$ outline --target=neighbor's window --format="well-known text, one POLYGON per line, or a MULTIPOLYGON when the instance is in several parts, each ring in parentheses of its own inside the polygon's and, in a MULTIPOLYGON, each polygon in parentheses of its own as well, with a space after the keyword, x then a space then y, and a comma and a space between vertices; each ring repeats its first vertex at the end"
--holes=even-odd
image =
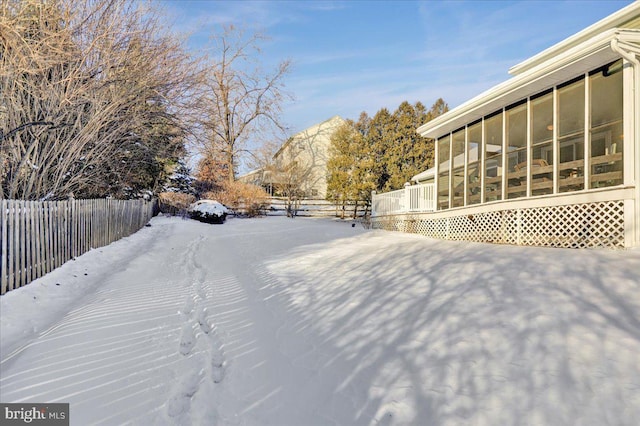
POLYGON ((438 210, 447 209, 449 206, 449 171, 450 149, 450 136, 446 135, 438 139, 438 157, 439 161, 438 188, 438 210))
POLYGON ((467 205, 476 204, 480 202, 481 190, 480 156, 481 143, 482 139, 482 122, 480 121, 469 126, 467 132, 467 144, 466 142, 468 159, 467 176, 467 205))
POLYGON ((591 171, 590 188, 596 188, 623 184, 623 95, 622 60, 618 60, 590 74, 590 96, 591 100, 590 115, 591 119, 590 132, 590 144, 591 154, 590 163, 591 171))
POLYGON ((506 114, 507 140, 507 169, 508 177, 507 192, 507 199, 516 198, 526 196, 526 188, 527 178, 526 174, 527 156, 527 105, 525 100, 525 102, 507 109, 506 114))
POLYGON ((485 119, 485 141, 484 145, 485 155, 485 201, 501 200, 502 196, 501 192, 502 186, 502 129, 503 115, 501 111, 496 114, 485 119))
POLYGON ((585 81, 583 77, 558 87, 558 119, 559 129, 558 133, 559 153, 558 169, 559 191, 564 192, 584 189, 584 146, 585 102, 585 81))
POLYGON ((531 156, 531 170, 527 172, 531 175, 531 195, 538 195, 548 194, 553 192, 553 145, 553 91, 549 90, 531 98, 532 141, 531 156))
POLYGON ((464 206, 464 161, 465 139, 465 130, 464 128, 453 133, 452 145, 453 155, 453 167, 451 176, 452 194, 452 207, 464 206))

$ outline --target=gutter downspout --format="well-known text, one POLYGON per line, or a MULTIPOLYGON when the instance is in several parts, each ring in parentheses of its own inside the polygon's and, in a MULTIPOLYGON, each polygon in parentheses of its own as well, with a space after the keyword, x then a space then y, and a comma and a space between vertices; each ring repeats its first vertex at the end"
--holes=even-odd
POLYGON ((634 77, 633 82, 633 113, 634 121, 633 125, 634 145, 634 177, 635 190, 634 211, 634 219, 633 246, 640 246, 640 152, 640 96, 638 92, 638 87, 640 84, 640 61, 637 56, 640 51, 638 48, 632 48, 633 53, 620 46, 619 36, 615 36, 611 41, 611 49, 633 65, 633 73, 634 77))

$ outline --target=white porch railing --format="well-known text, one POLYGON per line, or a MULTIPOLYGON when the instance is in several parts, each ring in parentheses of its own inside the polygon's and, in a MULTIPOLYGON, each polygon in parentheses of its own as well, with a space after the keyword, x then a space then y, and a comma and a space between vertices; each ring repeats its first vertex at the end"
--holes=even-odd
POLYGON ((372 193, 372 216, 413 212, 430 212, 435 211, 436 202, 435 201, 435 186, 431 182, 430 184, 410 185, 406 185, 404 189, 389 192, 380 194, 372 193))

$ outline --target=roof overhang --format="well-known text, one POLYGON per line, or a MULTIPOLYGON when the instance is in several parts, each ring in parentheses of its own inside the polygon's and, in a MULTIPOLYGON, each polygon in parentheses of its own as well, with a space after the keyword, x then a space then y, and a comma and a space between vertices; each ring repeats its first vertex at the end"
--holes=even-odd
POLYGON ((444 135, 497 110, 535 94, 620 58, 620 54, 614 51, 611 46, 614 39, 637 39, 640 34, 640 30, 618 29, 614 28, 597 35, 552 57, 532 68, 492 88, 472 99, 419 127, 416 131, 424 137, 436 138, 444 135))
POLYGON ((433 179, 435 178, 435 174, 436 168, 434 167, 420 173, 416 175, 411 178, 411 181, 417 182, 421 182, 427 180, 433 179))

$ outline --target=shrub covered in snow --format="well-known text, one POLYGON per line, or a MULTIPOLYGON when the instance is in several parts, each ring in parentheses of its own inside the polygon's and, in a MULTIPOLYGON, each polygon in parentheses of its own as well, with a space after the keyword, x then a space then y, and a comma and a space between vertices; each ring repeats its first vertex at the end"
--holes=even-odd
POLYGON ((224 223, 224 222, 229 211, 225 206, 217 201, 205 199, 206 200, 200 200, 189 206, 188 211, 191 218, 197 220, 208 223, 224 223))

